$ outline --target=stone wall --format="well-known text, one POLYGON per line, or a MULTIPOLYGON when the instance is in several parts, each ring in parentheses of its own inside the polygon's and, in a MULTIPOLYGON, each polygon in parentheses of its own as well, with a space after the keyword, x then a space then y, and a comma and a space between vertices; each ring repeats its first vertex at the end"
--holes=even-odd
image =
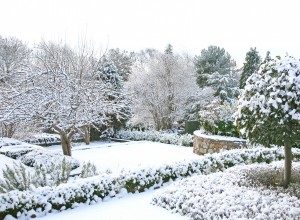
POLYGON ((194 133, 193 142, 193 152, 199 155, 203 155, 209 153, 218 153, 224 151, 224 150, 237 149, 245 148, 246 146, 246 140, 238 138, 232 137, 227 137, 216 135, 208 135, 204 134, 199 131, 195 131, 194 133))

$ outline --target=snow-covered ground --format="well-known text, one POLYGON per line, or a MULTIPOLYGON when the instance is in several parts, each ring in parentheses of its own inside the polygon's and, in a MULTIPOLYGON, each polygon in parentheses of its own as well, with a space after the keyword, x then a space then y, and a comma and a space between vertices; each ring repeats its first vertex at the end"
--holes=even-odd
MULTIPOLYGON (((90 161, 95 164, 100 172, 105 172, 108 170, 117 174, 123 169, 128 170, 134 170, 146 167, 157 167, 163 164, 167 164, 179 161, 199 158, 199 156, 194 154, 192 148, 179 146, 146 141, 139 141, 135 142, 127 142, 123 143, 111 142, 112 143, 104 142, 95 142, 88 145, 75 143, 72 151, 73 157, 81 161, 90 161)), ((57 145, 46 148, 48 150, 62 152, 61 146, 57 145)))
POLYGON ((122 198, 115 198, 90 206, 83 205, 79 207, 72 210, 67 210, 60 213, 54 213, 37 219, 44 220, 56 220, 62 219, 67 220, 88 219, 111 220, 188 220, 189 218, 180 215, 175 213, 172 213, 160 207, 150 204, 154 193, 153 189, 143 193, 127 195, 122 198))
MULTIPOLYGON (((171 163, 184 160, 199 158, 199 156, 194 154, 191 147, 184 147, 146 141, 139 141, 137 142, 127 142, 123 143, 111 142, 94 142, 89 145, 75 143, 72 150, 73 157, 83 162, 90 161, 96 165, 100 172, 105 172, 109 170, 114 173, 118 174, 122 169, 131 170, 140 169, 144 167, 157 167, 165 163, 171 163)), ((137 194, 128 194, 120 198, 116 198, 110 199, 91 206, 83 205, 72 210, 68 210, 58 213, 53 213, 40 218, 45 220, 48 219, 91 219, 116 220, 122 219, 127 220, 151 220, 155 219, 174 220, 185 220, 187 218, 178 214, 173 214, 163 208, 150 204, 155 190, 150 190, 143 193, 137 194)), ((45 150, 62 152, 60 144, 55 146, 45 147, 45 150)), ((6 159, 0 158, 2 167, 6 162, 11 166, 13 160, 3 156, 6 159)))

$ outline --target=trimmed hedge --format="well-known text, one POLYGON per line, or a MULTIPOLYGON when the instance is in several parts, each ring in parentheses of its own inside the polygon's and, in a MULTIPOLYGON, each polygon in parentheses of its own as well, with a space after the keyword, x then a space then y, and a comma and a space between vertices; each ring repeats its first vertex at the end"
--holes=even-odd
MULTIPOLYGON (((194 175, 204 174, 208 174, 212 172, 222 171, 230 167, 237 165, 256 163, 269 163, 273 161, 284 159, 283 149, 279 148, 255 148, 253 149, 227 151, 222 153, 203 156, 199 156, 199 159, 188 161, 179 162, 169 165, 165 165, 155 168, 144 169, 137 171, 123 171, 119 176, 107 175, 101 175, 84 179, 80 179, 73 182, 61 185, 57 187, 47 187, 39 188, 33 191, 14 191, 4 194, 0 194, 0 219, 4 219, 5 215, 11 215, 16 218, 27 218, 45 215, 45 213, 56 210, 61 211, 65 209, 76 207, 79 203, 92 204, 106 197, 113 197, 125 188, 129 192, 142 192, 146 189, 151 188, 158 188, 168 181, 182 178, 194 175)), ((294 160, 300 160, 300 149, 293 149, 294 160)))
POLYGON ((132 130, 134 131, 126 130, 122 130, 117 132, 116 137, 122 139, 132 140, 137 141, 146 140, 148 141, 159 142, 167 144, 171 144, 183 146, 192 146, 193 142, 192 140, 193 136, 193 135, 189 134, 185 134, 181 135, 174 133, 169 133, 156 131, 152 130, 146 131, 140 131, 132 130))

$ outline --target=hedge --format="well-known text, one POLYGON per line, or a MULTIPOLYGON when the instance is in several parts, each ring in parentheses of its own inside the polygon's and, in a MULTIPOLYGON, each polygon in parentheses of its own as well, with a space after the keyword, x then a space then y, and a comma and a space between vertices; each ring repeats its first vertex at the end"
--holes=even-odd
MULTIPOLYGON (((256 163, 269 163, 273 161, 284 159, 283 148, 253 148, 255 149, 232 150, 217 154, 201 156, 197 159, 175 163, 154 168, 149 168, 136 171, 123 171, 120 175, 116 176, 107 174, 83 179, 79 179, 69 183, 63 184, 57 187, 48 187, 38 188, 32 191, 13 191, 4 194, 0 194, 0 220, 4 219, 5 216, 10 215, 16 218, 28 219, 32 217, 41 216, 53 211, 61 211, 67 209, 76 207, 79 203, 89 204, 93 204, 105 198, 113 197, 117 194, 126 189, 128 193, 142 192, 146 189, 153 188, 159 188, 165 183, 171 180, 180 179, 193 175, 208 174, 212 172, 222 171, 230 167, 237 165, 256 163)), ((300 160, 300 149, 293 149, 294 160, 300 160)))

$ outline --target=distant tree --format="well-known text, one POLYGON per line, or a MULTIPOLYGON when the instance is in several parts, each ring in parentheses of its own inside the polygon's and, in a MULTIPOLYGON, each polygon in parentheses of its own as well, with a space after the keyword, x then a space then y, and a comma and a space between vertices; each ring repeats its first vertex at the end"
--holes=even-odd
POLYGON ((168 44, 165 50, 165 54, 173 54, 173 46, 170 44, 168 44))
POLYGON ((244 65, 243 64, 242 71, 240 81, 240 89, 243 89, 246 83, 246 81, 254 72, 258 70, 259 66, 261 63, 261 58, 256 48, 249 48, 251 49, 247 52, 244 65))
POLYGON ((163 53, 149 49, 150 55, 145 51, 141 54, 138 60, 134 71, 127 84, 128 90, 134 93, 136 100, 133 106, 135 118, 132 118, 138 122, 153 124, 156 130, 168 129, 172 128, 173 123, 179 118, 183 117, 185 104, 190 96, 197 90, 196 80, 194 74, 193 63, 179 55, 167 52, 163 53))
POLYGON ((243 90, 238 103, 238 109, 235 115, 235 122, 245 136, 249 139, 250 143, 257 144, 261 144, 267 147, 271 145, 284 146, 285 156, 284 179, 283 185, 287 187, 290 182, 291 174, 292 156, 291 147, 300 147, 300 60, 288 56, 283 59, 278 57, 274 60, 272 59, 261 66, 259 71, 250 76, 246 83, 245 89, 243 90))
POLYGON ((117 70, 119 74, 123 79, 125 81, 129 80, 128 79, 128 78, 132 72, 132 68, 134 64, 136 57, 135 59, 135 54, 132 52, 125 51, 121 51, 118 47, 117 49, 110 49, 102 58, 102 62, 105 63, 110 63, 114 65, 117 70))
POLYGON ((12 99, 17 93, 22 91, 21 85, 23 86, 25 81, 26 81, 31 73, 31 63, 30 59, 31 51, 24 43, 16 38, 12 37, 4 38, 0 36, 0 98, 1 102, 0 113, 0 122, 2 130, 2 135, 8 137, 12 137, 15 132, 20 121, 15 114, 19 114, 20 117, 22 113, 19 106, 19 112, 15 111, 14 114, 8 114, 7 108, 11 105, 12 99))
POLYGON ((215 95, 220 97, 222 100, 226 100, 230 101, 230 100, 238 95, 238 87, 237 89, 238 80, 237 71, 235 70, 236 64, 231 58, 228 52, 226 52, 224 48, 216 47, 218 46, 209 46, 208 49, 203 49, 200 56, 196 56, 194 62, 196 67, 197 75, 197 83, 201 89, 208 86, 214 88, 216 92, 215 95))
POLYGON ((263 63, 266 63, 270 61, 271 60, 270 51, 267 51, 266 54, 265 59, 264 57, 263 63))

